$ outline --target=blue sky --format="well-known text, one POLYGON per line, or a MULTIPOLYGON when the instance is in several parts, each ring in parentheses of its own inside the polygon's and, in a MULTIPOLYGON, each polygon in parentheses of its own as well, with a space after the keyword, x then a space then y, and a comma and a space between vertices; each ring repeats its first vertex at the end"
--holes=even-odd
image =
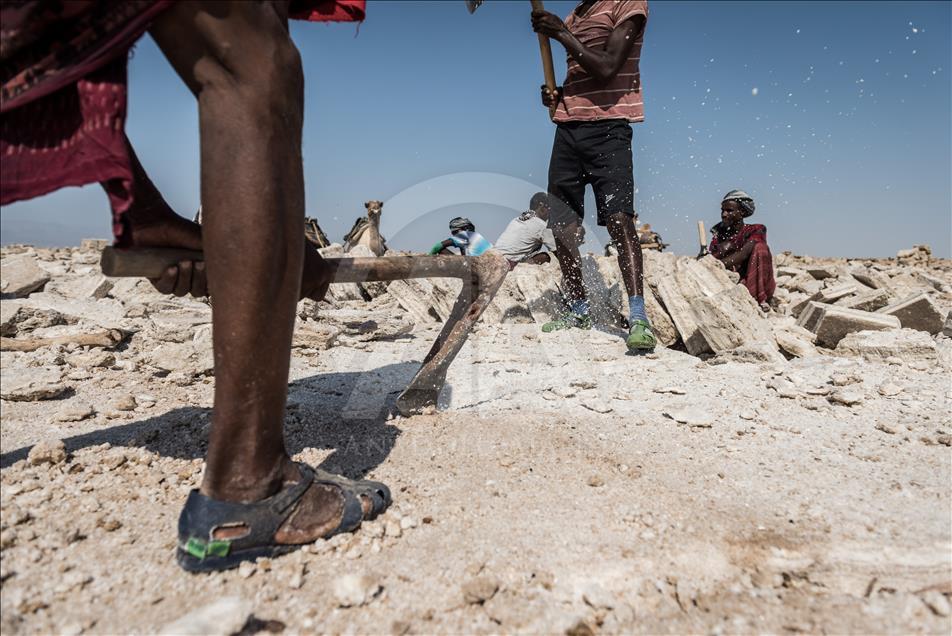
MULTIPOLYGON (((636 205, 642 221, 651 223, 678 253, 696 253, 696 221, 717 222, 721 195, 738 187, 754 195, 758 209, 751 221, 766 224, 772 249, 831 256, 888 256, 915 243, 927 243, 942 257, 952 256, 952 83, 952 4, 945 2, 652 2, 642 61, 647 121, 634 126, 636 205)), ((446 234, 446 221, 459 214, 468 215, 491 241, 544 183, 554 130, 538 97, 542 74, 536 38, 529 26, 529 2, 489 0, 471 17, 460 0, 441 2, 368 2, 367 21, 361 25, 294 23, 291 31, 304 59, 306 90, 304 149, 308 215, 317 217, 331 239, 340 241, 369 198, 384 200, 383 228, 392 248, 424 249, 446 234)), ((190 216, 199 204, 198 136, 196 104, 147 36, 137 45, 130 66, 129 136, 155 182, 178 212, 190 216)), ((109 236, 108 203, 96 185, 5 207, 1 216, 3 243, 74 244, 83 236, 109 236)), ((565 17, 574 2, 546 2, 547 9, 565 17)), ((564 76, 564 49, 553 43, 558 77, 564 76)), ((589 248, 597 252, 604 233, 590 232, 589 248)), ((595 217, 593 201, 588 197, 587 220, 595 217)))

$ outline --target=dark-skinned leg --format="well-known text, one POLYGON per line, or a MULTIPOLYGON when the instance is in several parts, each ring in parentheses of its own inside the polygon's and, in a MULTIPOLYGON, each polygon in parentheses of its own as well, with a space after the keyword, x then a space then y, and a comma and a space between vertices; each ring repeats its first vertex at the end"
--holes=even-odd
MULTIPOLYGON (((302 283, 304 201, 301 133, 303 114, 303 77, 299 55, 287 32, 286 16, 280 16, 271 3, 243 2, 191 2, 174 4, 153 26, 152 35, 169 61, 199 100, 204 247, 209 285, 214 289, 213 331, 216 374, 214 411, 201 493, 216 499, 237 502, 254 502, 274 494, 287 482, 297 481, 300 475, 284 449, 283 424, 295 306, 302 283)), ((335 524, 342 496, 333 489, 314 485, 305 494, 300 508, 276 535, 278 542, 297 543, 317 538, 335 524)))
POLYGON ((582 274, 579 246, 582 228, 576 219, 569 223, 555 225, 552 229, 556 247, 556 253, 563 277, 564 293, 568 302, 567 310, 554 319, 542 325, 542 331, 546 333, 571 328, 591 329, 592 324, 582 274))
POLYGON ((556 254, 563 277, 566 295, 570 301, 585 300, 586 295, 583 283, 581 264, 581 256, 579 251, 578 238, 579 227, 577 222, 552 228, 556 244, 556 254))
POLYGON ((618 249, 617 259, 629 297, 629 333, 625 343, 629 350, 641 353, 652 350, 658 344, 649 324, 643 296, 643 255, 633 216, 620 212, 608 216, 606 222, 607 228, 618 249))
POLYGON ((556 244, 556 252, 563 278, 566 295, 570 302, 586 300, 581 271, 581 257, 579 253, 579 224, 584 213, 585 171, 576 144, 574 133, 567 127, 559 125, 556 129, 548 170, 549 218, 548 223, 553 232, 556 244))
POLYGON ((607 218, 607 229, 618 250, 617 259, 625 286, 629 296, 643 296, 643 260, 642 251, 633 217, 623 213, 615 213, 607 218))

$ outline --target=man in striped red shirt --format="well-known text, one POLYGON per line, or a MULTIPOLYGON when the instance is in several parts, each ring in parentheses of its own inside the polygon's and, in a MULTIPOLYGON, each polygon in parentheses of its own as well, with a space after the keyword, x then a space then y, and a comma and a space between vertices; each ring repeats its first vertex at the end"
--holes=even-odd
POLYGON ((656 342, 646 315, 643 295, 642 254, 634 220, 635 215, 630 123, 644 119, 639 63, 648 12, 647 2, 643 0, 582 0, 564 22, 558 16, 544 11, 532 12, 533 30, 562 43, 568 54, 568 71, 563 85, 553 95, 543 86, 542 102, 548 107, 554 100, 557 106, 553 120, 557 126, 550 163, 548 190, 553 197, 550 218, 569 302, 568 312, 542 327, 545 332, 574 327, 590 328, 589 307, 582 281, 578 237, 579 225, 584 215, 584 190, 588 183, 593 187, 597 208, 597 223, 607 228, 612 239, 619 247, 618 260, 629 297, 630 318, 627 345, 631 351, 653 350, 656 342))

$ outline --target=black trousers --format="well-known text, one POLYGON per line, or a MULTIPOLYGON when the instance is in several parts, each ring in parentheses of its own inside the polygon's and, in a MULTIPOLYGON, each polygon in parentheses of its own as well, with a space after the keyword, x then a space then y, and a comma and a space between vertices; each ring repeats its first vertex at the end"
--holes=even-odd
POLYGON ((581 221, 584 216, 584 191, 587 184, 592 184, 596 201, 598 225, 605 226, 609 216, 620 212, 634 217, 634 186, 631 141, 632 137, 631 125, 627 120, 614 119, 589 122, 566 122, 557 125, 549 167, 548 192, 552 195, 549 227, 555 227, 581 221))

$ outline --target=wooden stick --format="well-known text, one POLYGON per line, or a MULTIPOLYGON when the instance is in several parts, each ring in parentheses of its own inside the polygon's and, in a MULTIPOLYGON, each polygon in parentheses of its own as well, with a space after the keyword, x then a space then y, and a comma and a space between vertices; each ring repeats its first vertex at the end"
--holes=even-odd
POLYGON ((0 339, 0 351, 15 351, 28 352, 49 346, 74 344, 78 346, 85 346, 111 348, 119 344, 125 338, 125 334, 117 329, 110 329, 99 332, 43 338, 36 338, 18 339, 4 337, 0 339))
POLYGON ((703 221, 698 221, 697 223, 699 243, 702 247, 706 247, 707 244, 704 223, 703 221))
MULTIPOLYGON (((545 84, 548 89, 552 92, 553 97, 553 101, 549 108, 550 119, 554 118, 557 106, 556 99, 556 82, 552 55, 550 43, 548 37, 540 33, 538 36, 540 52, 543 68, 545 84)), ((544 11, 544 5, 542 0, 531 0, 532 11, 544 11)))
MULTIPOLYGON (((456 256, 418 256, 370 257, 332 257, 324 259, 333 273, 333 283, 352 283, 374 281, 387 281, 414 278, 439 278, 443 277, 462 278, 470 275, 474 262, 471 258, 456 256)), ((103 250, 101 257, 101 268, 104 275, 112 277, 133 277, 160 278, 167 268, 183 261, 204 261, 204 252, 172 248, 137 248, 126 250, 108 247, 103 250)))

